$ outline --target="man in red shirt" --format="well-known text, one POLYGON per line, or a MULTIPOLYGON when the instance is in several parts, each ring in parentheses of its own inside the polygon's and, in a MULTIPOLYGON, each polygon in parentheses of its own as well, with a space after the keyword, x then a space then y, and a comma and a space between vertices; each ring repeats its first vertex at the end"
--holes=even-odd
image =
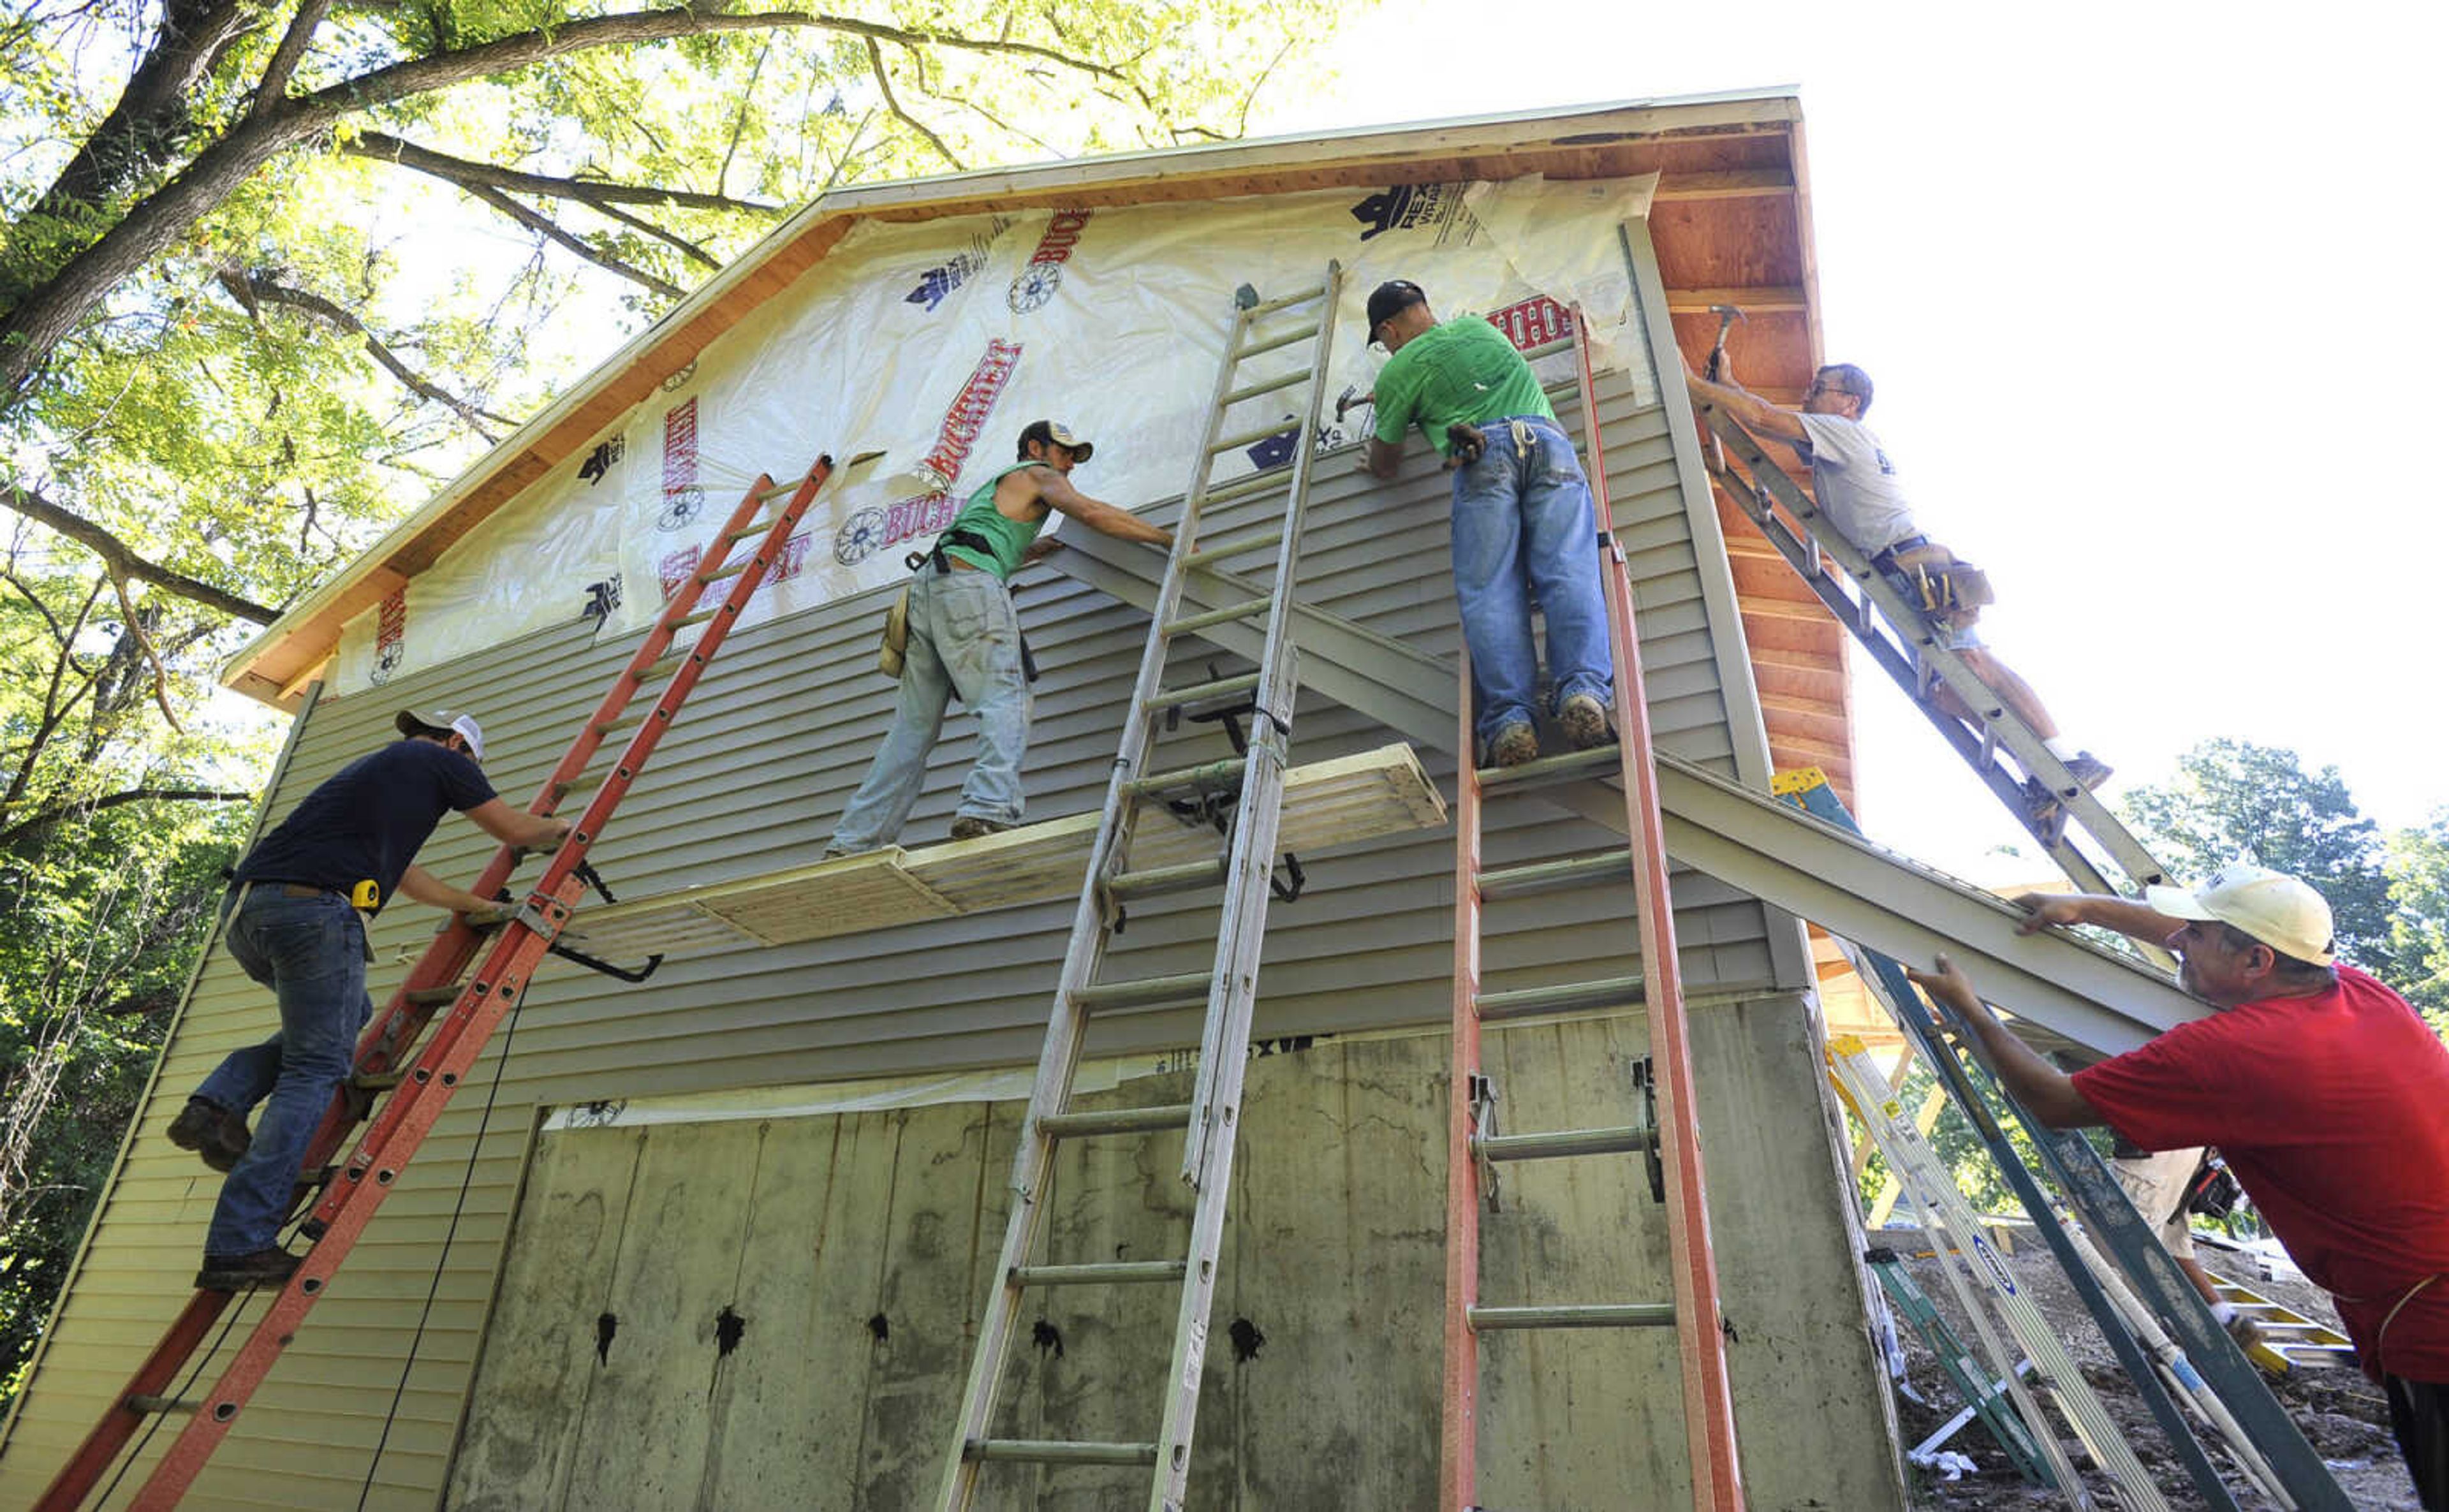
POLYGON ((2396 1436, 2428 1512, 2449 1512, 2449 1051, 2403 999, 2364 972, 2334 964, 2329 906, 2300 879, 2241 863, 2226 868, 2196 890, 2151 886, 2141 903, 2112 897, 2024 895, 2024 933, 2051 926, 2094 925, 2160 943, 2182 958, 2180 984, 2219 1011, 2169 1030, 2142 1047, 2068 1076, 2029 1048, 1981 1003, 1967 976, 1945 958, 1912 980, 1957 1012, 1981 1043, 2001 1081, 2029 1112, 2054 1129, 2105 1124, 2148 1151, 2215 1144, 2283 1245, 2309 1278, 2331 1292, 2364 1370, 2386 1388, 2396 1436))

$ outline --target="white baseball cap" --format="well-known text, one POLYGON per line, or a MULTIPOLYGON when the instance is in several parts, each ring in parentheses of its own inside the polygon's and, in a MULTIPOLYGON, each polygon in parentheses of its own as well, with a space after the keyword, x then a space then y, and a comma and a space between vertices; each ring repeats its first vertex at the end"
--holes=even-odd
POLYGON ((484 737, 478 721, 467 713, 443 708, 401 710, 395 715, 395 725, 403 736, 459 734, 467 740, 472 755, 480 761, 484 756, 484 737))
POLYGON ((2150 909, 2175 918, 2226 923, 2282 954, 2316 966, 2330 966, 2334 960, 2333 916, 2329 905, 2315 890, 2296 877, 2242 861, 2223 868, 2194 890, 2157 885, 2147 887, 2144 899, 2150 909))

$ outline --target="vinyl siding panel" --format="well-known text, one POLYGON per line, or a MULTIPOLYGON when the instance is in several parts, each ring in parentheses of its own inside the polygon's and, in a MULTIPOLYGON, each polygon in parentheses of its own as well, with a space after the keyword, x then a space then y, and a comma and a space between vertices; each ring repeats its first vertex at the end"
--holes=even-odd
MULTIPOLYGON (((442 1482, 538 1106, 1032 1062, 1072 910, 1068 899, 807 945, 671 960, 646 985, 627 987, 557 963, 542 973, 187 1502, 193 1508, 354 1505, 430 1286, 438 1285, 368 1506, 429 1508, 442 1482)), ((600 841, 594 858, 623 898, 758 874, 815 859, 889 718, 894 688, 871 667, 878 594, 737 631, 600 841)), ((203 968, 0 1467, 0 1508, 27 1505, 181 1303, 220 1180, 163 1137, 185 1094, 224 1053, 271 1030, 270 999, 217 949, 203 968)), ((1452 835, 1396 836, 1310 858, 1307 894, 1271 910, 1256 1034, 1321 1033, 1442 1022, 1450 1000, 1452 835)), ((1630 554, 1656 736, 1662 748, 1726 773, 1764 747, 1750 690, 1721 685, 1731 624, 1712 623, 1663 411, 1614 376, 1598 394, 1617 525, 1630 554)), ((492 737, 488 773, 513 804, 530 797, 628 652, 574 622, 315 710, 271 808, 277 817, 344 761, 389 738, 391 711, 412 703, 476 708, 492 737)), ((1447 484, 1416 444, 1403 479, 1380 487, 1342 452, 1321 459, 1300 584, 1305 602, 1448 660, 1457 641, 1446 551, 1447 484)), ((1021 615, 1043 670, 1027 774, 1031 815, 1044 818, 1099 803, 1147 627, 1146 616, 1056 572, 1035 572, 1019 592, 1021 615)), ((1524 986, 1636 970, 1631 898, 1599 889, 1492 907, 1486 951, 1491 986, 1524 986)), ((1694 994, 1773 983, 1772 924, 1757 902, 1688 871, 1674 879, 1684 979, 1694 994)), ((1213 902, 1166 898, 1134 906, 1109 977, 1191 970, 1206 965, 1213 902)), ((1492 862, 1600 848, 1605 832, 1534 802, 1497 805, 1486 844, 1492 862)), ((1297 763, 1384 744, 1383 728, 1305 692, 1292 739, 1297 763)), ((940 836, 974 748, 967 719, 955 711, 906 837, 915 846, 940 836)), ((1197 1043, 1195 1015, 1147 1011, 1100 1019, 1090 1054, 1138 1053, 1197 1043)), ((378 1005, 432 935, 434 913, 411 906, 386 910, 373 931, 378 1005)), ((492 842, 447 818, 419 860, 445 877, 472 876, 492 842)), ((1175 647, 1176 681, 1247 665, 1188 639, 1175 647)), ((1189 727, 1162 746, 1167 765, 1228 753, 1221 733, 1189 727)), ((1258 521, 1251 506, 1218 509, 1213 529, 1258 521)), ((1423 749, 1432 776, 1451 790, 1452 759, 1423 749)), ((1569 393, 1557 407, 1578 433, 1578 405, 1569 393)))

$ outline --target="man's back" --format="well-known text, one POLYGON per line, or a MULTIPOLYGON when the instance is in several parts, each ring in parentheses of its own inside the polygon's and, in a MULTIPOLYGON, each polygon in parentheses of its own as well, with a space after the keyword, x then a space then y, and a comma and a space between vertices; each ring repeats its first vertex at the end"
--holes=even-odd
POLYGON ((1448 450, 1447 426, 1518 415, 1554 416, 1543 391, 1518 350, 1481 316, 1462 316, 1445 321, 1405 343, 1379 372, 1375 387, 1378 438, 1398 447, 1409 425, 1418 423, 1442 453, 1448 450))
POLYGON ((1805 412, 1798 416, 1805 433, 1812 469, 1815 503, 1849 542, 1869 556, 1917 533, 1911 508, 1899 483, 1896 469, 1876 436, 1862 421, 1837 414, 1805 412))
POLYGON ((469 811, 496 795, 473 759, 434 742, 404 737, 350 763, 317 788, 239 864, 238 880, 299 883, 345 892, 360 880, 376 880, 386 902, 396 890, 400 876, 446 810, 469 811))

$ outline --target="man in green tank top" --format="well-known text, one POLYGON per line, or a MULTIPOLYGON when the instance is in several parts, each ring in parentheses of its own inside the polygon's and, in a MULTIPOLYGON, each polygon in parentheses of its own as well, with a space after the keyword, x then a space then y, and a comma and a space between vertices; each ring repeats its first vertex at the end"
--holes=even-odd
POLYGON ((1007 585, 1012 572, 1050 554, 1058 543, 1036 539, 1052 513, 1061 513, 1104 535, 1170 547, 1171 532, 1074 489, 1068 476, 1094 449, 1057 421, 1037 420, 1021 431, 1017 462, 993 474, 973 492, 913 577, 908 604, 909 632, 895 719, 862 783, 838 823, 827 855, 860 852, 895 843, 923 786, 927 757, 938 738, 949 699, 957 694, 979 721, 979 748, 951 825, 951 838, 967 839, 1013 827, 1022 816, 1021 769, 1027 744, 1031 704, 1019 625, 1007 585))

